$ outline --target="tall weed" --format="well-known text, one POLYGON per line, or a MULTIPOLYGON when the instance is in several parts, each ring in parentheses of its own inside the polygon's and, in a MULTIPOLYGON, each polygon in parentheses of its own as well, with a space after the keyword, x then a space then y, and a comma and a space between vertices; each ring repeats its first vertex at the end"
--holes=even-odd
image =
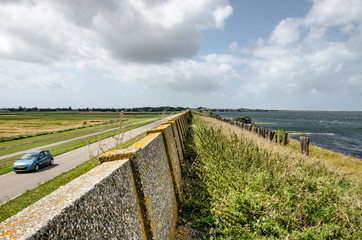
POLYGON ((225 133, 225 129, 215 126, 211 126, 200 120, 193 120, 193 126, 188 138, 186 146, 190 154, 185 161, 185 201, 182 206, 181 222, 191 221, 193 225, 201 231, 206 239, 356 239, 362 239, 362 217, 361 195, 355 183, 348 180, 319 163, 307 164, 303 158, 289 156, 284 152, 280 154, 257 145, 232 132, 225 133))

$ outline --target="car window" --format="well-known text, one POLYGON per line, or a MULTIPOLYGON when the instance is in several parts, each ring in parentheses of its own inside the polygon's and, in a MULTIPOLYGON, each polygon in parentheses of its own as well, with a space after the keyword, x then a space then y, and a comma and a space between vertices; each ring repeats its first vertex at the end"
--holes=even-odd
POLYGON ((23 160, 33 160, 37 158, 38 154, 36 153, 28 153, 24 154, 20 159, 23 160))
POLYGON ((47 151, 45 151, 43 152, 45 156, 49 155, 49 152, 47 151))
POLYGON ((44 153, 42 151, 39 155, 39 158, 43 158, 44 157, 44 153))

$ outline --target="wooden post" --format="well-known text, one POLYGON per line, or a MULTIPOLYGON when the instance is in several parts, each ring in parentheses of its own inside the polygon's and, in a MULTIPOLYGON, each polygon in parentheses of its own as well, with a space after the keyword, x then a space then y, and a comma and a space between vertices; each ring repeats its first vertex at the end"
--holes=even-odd
POLYGON ((300 143, 301 149, 301 153, 307 155, 308 157, 309 153, 309 148, 310 138, 308 137, 300 137, 300 143))
POLYGON ((274 137, 275 133, 275 131, 271 130, 269 134, 269 140, 272 141, 274 137))
POLYGON ((288 144, 288 133, 285 133, 284 138, 283 144, 286 145, 288 144))

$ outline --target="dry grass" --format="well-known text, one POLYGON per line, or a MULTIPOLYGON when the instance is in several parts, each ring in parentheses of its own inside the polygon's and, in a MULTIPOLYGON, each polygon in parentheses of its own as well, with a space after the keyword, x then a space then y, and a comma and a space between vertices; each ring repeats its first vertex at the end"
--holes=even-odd
POLYGON ((204 239, 361 239, 362 233, 361 225, 362 221, 361 215, 362 205, 360 186, 360 178, 355 174, 354 165, 360 166, 358 162, 346 163, 343 169, 339 168, 337 163, 342 160, 334 161, 333 156, 338 156, 329 151, 316 151, 309 157, 303 155, 295 148, 295 142, 291 142, 289 146, 282 146, 271 142, 236 126, 194 113, 193 123, 185 142, 186 156, 183 162, 184 198, 179 215, 179 226, 185 226, 190 225, 201 233, 204 239))
POLYGON ((200 116, 200 118, 211 126, 222 127, 224 134, 229 136, 234 133, 246 140, 253 143, 262 149, 265 149, 274 154, 285 156, 292 160, 295 159, 304 159, 306 163, 312 164, 316 162, 322 163, 330 170, 342 174, 347 178, 354 181, 358 181, 362 186, 362 161, 359 159, 339 153, 321 148, 314 145, 310 145, 310 154, 308 157, 300 153, 299 141, 290 138, 289 144, 285 147, 262 138, 258 137, 253 133, 240 128, 240 127, 223 122, 216 119, 205 116, 200 116))
POLYGON ((79 127, 83 126, 84 121, 86 121, 88 125, 93 125, 101 123, 107 121, 111 120, 115 120, 115 117, 107 119, 102 120, 92 119, 70 120, 39 119, 35 119, 13 120, 10 121, 6 120, 0 120, 0 137, 10 137, 14 136, 23 135, 33 134, 45 132, 51 132, 64 129, 79 127))

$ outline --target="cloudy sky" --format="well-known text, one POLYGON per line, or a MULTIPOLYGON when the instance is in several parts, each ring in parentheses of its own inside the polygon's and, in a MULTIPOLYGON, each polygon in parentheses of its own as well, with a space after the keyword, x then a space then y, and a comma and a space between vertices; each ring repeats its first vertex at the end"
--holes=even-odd
POLYGON ((335 110, 362 110, 362 0, 115 0, 0 0, 0 107, 107 107, 168 106, 236 108, 335 110))

